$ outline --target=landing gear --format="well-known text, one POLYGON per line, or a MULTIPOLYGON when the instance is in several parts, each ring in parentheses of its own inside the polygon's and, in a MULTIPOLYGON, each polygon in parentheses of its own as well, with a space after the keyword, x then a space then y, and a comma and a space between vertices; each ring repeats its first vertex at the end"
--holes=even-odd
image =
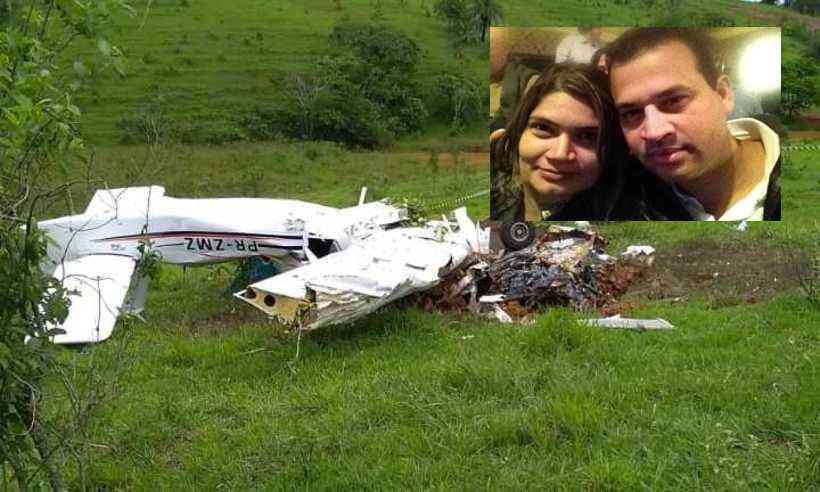
POLYGON ((535 230, 531 225, 526 222, 514 222, 507 224, 503 224, 501 228, 500 235, 502 242, 507 250, 514 251, 525 248, 531 244, 535 237, 535 230))

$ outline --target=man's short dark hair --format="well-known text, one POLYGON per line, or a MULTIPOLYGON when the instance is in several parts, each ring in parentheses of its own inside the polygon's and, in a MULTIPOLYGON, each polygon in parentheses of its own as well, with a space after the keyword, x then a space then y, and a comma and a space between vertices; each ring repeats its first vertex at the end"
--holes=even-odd
POLYGON ((695 57, 697 68, 711 88, 716 88, 720 72, 717 66, 713 39, 700 28, 633 28, 626 31, 608 46, 606 52, 609 57, 610 68, 616 64, 626 63, 664 43, 677 41, 688 47, 695 57))

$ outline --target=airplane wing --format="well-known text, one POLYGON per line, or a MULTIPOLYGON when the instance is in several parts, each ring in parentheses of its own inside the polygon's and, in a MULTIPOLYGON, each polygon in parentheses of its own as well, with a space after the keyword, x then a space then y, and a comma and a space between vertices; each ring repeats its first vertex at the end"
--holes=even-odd
POLYGON ((125 256, 100 254, 81 257, 58 265, 53 275, 67 289, 71 303, 66 320, 59 327, 66 333, 53 336, 53 342, 59 344, 76 344, 100 342, 110 337, 129 288, 136 264, 133 258, 125 256))
POLYGON ((445 233, 444 238, 432 228, 404 228, 380 231, 351 245, 348 249, 334 253, 303 266, 250 285, 246 290, 234 295, 292 328, 313 329, 323 325, 349 322, 411 293, 427 289, 438 283, 442 276, 458 266, 473 249, 462 233, 445 233))

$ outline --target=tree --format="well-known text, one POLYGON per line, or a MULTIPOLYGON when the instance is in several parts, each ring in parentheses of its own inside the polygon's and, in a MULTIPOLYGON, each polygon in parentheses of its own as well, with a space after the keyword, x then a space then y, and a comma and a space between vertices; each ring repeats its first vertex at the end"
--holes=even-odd
POLYGON ((489 28, 493 24, 498 24, 502 23, 504 18, 503 11, 495 0, 473 0, 470 6, 472 23, 479 35, 479 38, 482 43, 485 41, 489 28))
MULTIPOLYGON (((5 487, 6 467, 10 467, 19 490, 28 490, 42 473, 54 491, 66 489, 62 474, 66 450, 71 447, 73 437, 50 425, 42 412, 44 380, 64 372, 62 363, 49 339, 54 325, 67 315, 67 303, 60 282, 39 270, 47 248, 46 239, 36 226, 38 218, 49 204, 65 194, 72 168, 85 157, 85 149, 77 129, 80 111, 72 99, 82 82, 60 73, 57 63, 62 50, 76 37, 85 37, 94 40, 97 52, 91 63, 122 70, 122 53, 107 39, 105 30, 117 13, 130 11, 125 0, 103 0, 92 2, 69 0, 4 0, 0 40, 0 467, 5 487)), ((76 59, 74 76, 80 78, 84 61, 76 59)))
POLYGON ((818 87, 812 82, 818 73, 817 67, 801 57, 786 57, 782 63, 782 72, 781 109, 787 119, 793 119, 802 111, 813 106, 818 98, 818 87))
POLYGON ((503 22, 503 11, 495 0, 438 0, 434 6, 435 13, 446 22, 448 30, 456 45, 484 42, 490 26, 495 23, 503 22))

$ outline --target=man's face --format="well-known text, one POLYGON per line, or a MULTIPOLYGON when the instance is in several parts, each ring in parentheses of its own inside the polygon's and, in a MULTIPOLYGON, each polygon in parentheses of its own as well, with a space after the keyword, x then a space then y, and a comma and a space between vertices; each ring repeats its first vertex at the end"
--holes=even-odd
POLYGON ((733 107, 733 94, 727 77, 721 75, 715 89, 710 86, 698 69, 695 56, 687 46, 677 41, 670 41, 644 52, 629 62, 613 65, 610 70, 611 86, 614 99, 620 115, 621 125, 631 152, 639 158, 646 168, 665 181, 681 183, 703 176, 731 157, 733 140, 726 127, 726 118, 733 107))

